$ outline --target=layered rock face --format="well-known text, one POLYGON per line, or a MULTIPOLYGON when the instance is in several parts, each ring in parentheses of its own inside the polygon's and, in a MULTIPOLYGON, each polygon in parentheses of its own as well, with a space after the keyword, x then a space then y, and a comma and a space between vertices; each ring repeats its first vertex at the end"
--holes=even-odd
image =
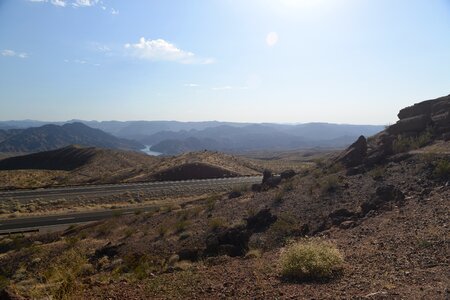
POLYGON ((360 169, 366 166, 372 166, 383 161, 388 157, 393 154, 393 144, 400 136, 404 138, 412 138, 417 137, 426 132, 431 135, 433 140, 443 139, 450 140, 450 95, 436 99, 424 101, 403 109, 398 113, 399 121, 373 137, 368 141, 362 136, 335 160, 341 163, 351 169, 351 173, 358 173, 360 169))
POLYGON ((395 124, 389 127, 387 130, 390 134, 396 135, 403 134, 401 135, 413 136, 419 134, 428 128, 436 135, 436 138, 441 138, 448 139, 450 136, 450 95, 438 99, 425 101, 403 109, 399 112, 398 116, 400 120, 395 124))

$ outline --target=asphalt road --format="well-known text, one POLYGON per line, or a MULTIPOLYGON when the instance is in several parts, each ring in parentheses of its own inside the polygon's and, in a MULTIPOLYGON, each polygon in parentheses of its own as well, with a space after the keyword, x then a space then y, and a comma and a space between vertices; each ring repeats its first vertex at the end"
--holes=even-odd
POLYGON ((156 206, 148 206, 150 207, 145 207, 122 209, 96 211, 77 213, 72 213, 57 215, 42 216, 0 220, 0 233, 17 231, 45 227, 49 226, 71 224, 88 222, 101 220, 115 216, 125 215, 154 210, 156 206))
MULTIPOLYGON (((0 193, 0 200, 13 198, 19 200, 28 200, 37 198, 44 199, 57 197, 78 196, 90 194, 101 195, 113 194, 133 191, 169 189, 178 188, 182 194, 182 187, 200 187, 205 188, 209 187, 213 188, 218 186, 232 186, 236 185, 257 183, 261 182, 262 176, 257 176, 253 177, 246 177, 215 179, 197 180, 166 182, 159 182, 132 184, 104 185, 94 186, 83 186, 75 187, 11 191, 0 193)), ((140 207, 121 209, 96 211, 77 213, 71 213, 59 215, 53 215, 7 219, 0 220, 0 233, 20 231, 22 230, 39 228, 48 226, 81 223, 100 220, 117 215, 130 214, 136 213, 136 211, 149 211, 156 208, 153 206, 140 207)))
POLYGON ((180 181, 152 182, 145 183, 123 184, 97 185, 87 186, 82 186, 59 188, 40 189, 30 190, 20 190, 0 192, 0 201, 12 198, 19 201, 23 200, 38 199, 54 199, 64 197, 74 197, 87 195, 94 195, 98 196, 105 195, 118 194, 128 192, 173 190, 178 188, 181 194, 183 192, 183 188, 205 188, 219 186, 230 186, 242 184, 249 184, 261 182, 262 176, 252 176, 250 177, 242 177, 228 178, 180 181))

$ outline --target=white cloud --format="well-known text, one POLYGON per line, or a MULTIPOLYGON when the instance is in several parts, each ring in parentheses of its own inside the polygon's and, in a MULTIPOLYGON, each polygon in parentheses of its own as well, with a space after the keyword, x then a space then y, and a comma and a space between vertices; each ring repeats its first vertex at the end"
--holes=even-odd
POLYGON ((199 87, 200 85, 199 84, 191 83, 187 83, 183 85, 186 87, 199 87))
POLYGON ((104 0, 28 0, 29 2, 42 3, 49 3, 55 6, 62 7, 71 7, 76 8, 89 7, 93 7, 98 5, 102 10, 107 11, 107 10, 111 12, 111 14, 115 15, 119 14, 119 10, 112 8, 108 8, 108 6, 104 4, 104 0))
POLYGON ((72 3, 72 6, 77 7, 88 7, 96 5, 99 1, 100 0, 77 0, 72 3))
POLYGON ((66 63, 73 63, 81 65, 91 66, 98 67, 102 65, 98 63, 93 63, 83 59, 73 59, 75 60, 64 59, 63 61, 66 63))
POLYGON ((51 0, 51 4, 54 4, 52 5, 60 7, 64 7, 68 4, 64 1, 66 0, 51 0))
POLYGON ((9 49, 5 49, 0 51, 1 56, 10 57, 16 57, 24 59, 24 58, 28 58, 30 56, 26 53, 22 52, 17 52, 9 49))
POLYGON ((127 49, 130 54, 138 58, 153 61, 171 61, 186 64, 209 64, 215 61, 212 59, 204 59, 197 57, 194 53, 177 48, 175 45, 162 39, 150 40, 146 40, 143 36, 138 43, 132 44, 125 44, 125 49, 127 49))
POLYGON ((240 86, 242 87, 235 86, 231 86, 228 85, 224 86, 212 87, 211 89, 216 91, 231 90, 244 90, 249 88, 246 86, 240 86))

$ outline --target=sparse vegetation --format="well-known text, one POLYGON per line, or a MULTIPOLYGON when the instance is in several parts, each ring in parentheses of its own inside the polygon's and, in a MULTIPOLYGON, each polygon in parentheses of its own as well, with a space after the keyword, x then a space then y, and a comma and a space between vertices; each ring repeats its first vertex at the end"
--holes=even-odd
POLYGON ((435 165, 435 167, 433 173, 434 177, 438 179, 446 180, 450 179, 450 160, 446 159, 439 159, 435 165))
POLYGON ((281 190, 276 192, 274 198, 273 202, 275 206, 282 204, 284 200, 285 194, 285 190, 283 189, 281 190))
POLYGON ((209 229, 213 231, 218 229, 227 227, 227 223, 225 219, 223 218, 218 217, 214 218, 211 218, 208 223, 209 229))
POLYGON ((369 173, 369 174, 374 180, 378 180, 382 179, 386 172, 386 167, 381 165, 372 169, 369 173))
POLYGON ((432 141, 433 135, 431 131, 432 130, 426 130, 426 131, 416 136, 408 137, 407 137, 400 135, 397 138, 393 143, 393 152, 396 153, 402 153, 417 149, 418 149, 427 145, 432 141))
POLYGON ((174 227, 175 227, 175 233, 180 233, 186 230, 190 222, 185 220, 177 220, 174 227))
POLYGON ((336 175, 331 175, 324 177, 320 182, 319 180, 319 184, 323 193, 330 193, 335 192, 338 188, 340 184, 340 180, 338 176, 336 175))
POLYGON ((292 244, 286 247, 280 258, 281 268, 282 275, 287 278, 300 281, 315 280, 325 280, 330 278, 337 274, 342 269, 344 260, 342 255, 334 245, 327 241, 316 239, 303 239, 298 242, 292 244))

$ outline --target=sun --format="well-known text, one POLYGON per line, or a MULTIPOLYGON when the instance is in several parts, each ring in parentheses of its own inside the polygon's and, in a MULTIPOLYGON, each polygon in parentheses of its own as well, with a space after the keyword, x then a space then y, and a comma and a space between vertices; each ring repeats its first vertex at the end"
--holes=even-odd
POLYGON ((267 34, 266 38, 266 42, 269 47, 272 47, 276 45, 278 41, 278 34, 275 32, 271 32, 267 34))

